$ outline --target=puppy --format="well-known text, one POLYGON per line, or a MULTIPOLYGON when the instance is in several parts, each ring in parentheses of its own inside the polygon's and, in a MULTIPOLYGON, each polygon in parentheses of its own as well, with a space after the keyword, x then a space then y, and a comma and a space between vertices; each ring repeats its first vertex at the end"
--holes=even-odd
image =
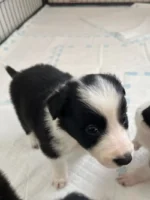
MULTIPOLYGON (((16 192, 11 185, 8 180, 4 175, 1 170, 0 172, 0 200, 21 200, 18 196, 16 192)), ((62 199, 60 200, 90 200, 89 198, 80 193, 74 192, 72 192, 62 199)))
POLYGON ((20 199, 17 195, 15 191, 12 187, 7 179, 1 171, 0 172, 0 200, 20 200, 20 199))
POLYGON ((73 192, 67 195, 67 196, 60 200, 92 200, 82 194, 81 193, 73 192))
POLYGON ((87 151, 103 165, 109 168, 113 168, 128 164, 132 161, 133 143, 129 140, 127 131, 128 127, 127 106, 125 96, 125 91, 119 80, 115 76, 108 74, 92 74, 83 76, 77 79, 73 78, 72 75, 63 72, 49 65, 40 64, 20 72, 17 72, 10 67, 6 67, 7 71, 13 79, 10 85, 10 93, 13 104, 21 124, 26 133, 31 139, 32 146, 37 148, 38 144, 42 151, 51 161, 53 169, 53 185, 57 188, 61 188, 65 186, 67 182, 67 167, 64 156, 72 151, 78 144, 87 151))
MULTIPOLYGON (((135 138, 134 141, 133 140, 135 150, 137 150, 142 146, 149 150, 150 152, 150 102, 149 102, 140 106, 137 110, 135 116, 135 120, 137 129, 137 133, 135 138)), ((118 178, 119 183, 123 185, 124 186, 132 186, 136 184, 150 180, 150 162, 148 166, 145 165, 137 169, 131 173, 128 173, 118 178)))

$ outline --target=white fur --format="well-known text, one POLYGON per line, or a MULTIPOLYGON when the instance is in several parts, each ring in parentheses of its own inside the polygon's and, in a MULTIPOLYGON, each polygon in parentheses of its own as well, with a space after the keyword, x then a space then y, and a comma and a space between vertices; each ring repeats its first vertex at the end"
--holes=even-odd
POLYGON ((92 109, 94 109, 97 113, 101 114, 106 117, 108 123, 107 126, 107 133, 100 141, 100 142, 91 149, 91 153, 99 162, 108 167, 116 167, 115 162, 114 164, 113 159, 120 157, 122 157, 127 153, 133 153, 133 145, 131 141, 129 140, 127 131, 122 127, 118 121, 118 118, 117 113, 121 97, 121 96, 116 90, 113 85, 112 85, 105 80, 99 77, 95 80, 95 84, 91 86, 87 86, 82 83, 80 87, 78 89, 79 96, 81 101, 92 109))
POLYGON ((64 187, 67 184, 68 180, 68 175, 67 171, 68 173, 67 165, 64 159, 63 158, 60 158, 51 160, 53 171, 53 177, 52 184, 55 188, 59 189, 64 187))
POLYGON ((77 141, 71 137, 68 133, 58 127, 57 122, 58 124, 58 119, 54 120, 52 118, 52 116, 51 116, 49 111, 48 108, 45 108, 45 119, 46 125, 49 129, 50 131, 51 129, 51 133, 50 133, 53 137, 54 138, 52 144, 50 144, 54 147, 53 148, 57 150, 62 156, 67 154, 77 145, 77 141))
MULTIPOLYGON (((135 138, 134 141, 133 140, 135 150, 137 150, 142 146, 149 150, 150 152, 150 129, 145 123, 143 120, 142 114, 141 114, 143 110, 150 106, 150 102, 146 102, 138 108, 137 108, 135 116, 135 120, 137 129, 137 133, 135 138)), ((121 185, 126 186, 132 186, 136 184, 150 180, 150 168, 149 164, 147 164, 137 169, 133 172, 125 174, 118 178, 118 181, 121 185)))
POLYGON ((78 89, 80 100, 92 109, 93 109, 99 113, 102 113, 106 118, 110 116, 110 113, 112 117, 112 115, 116 115, 117 108, 121 97, 122 96, 118 94, 113 85, 109 83, 105 80, 99 77, 97 77, 96 81, 95 79, 95 84, 94 84, 90 86, 84 85, 84 84, 80 82, 80 86, 78 89))
POLYGON ((53 120, 47 107, 45 109, 45 122, 48 129, 52 131, 49 133, 53 136, 53 140, 51 144, 53 148, 57 151, 58 151, 61 156, 60 158, 56 159, 51 159, 53 173, 53 177, 52 184, 56 189, 63 188, 67 183, 68 175, 67 171, 67 167, 64 156, 72 151, 73 148, 77 146, 77 142, 67 133, 63 130, 59 128, 57 124, 58 122, 58 120, 53 120))

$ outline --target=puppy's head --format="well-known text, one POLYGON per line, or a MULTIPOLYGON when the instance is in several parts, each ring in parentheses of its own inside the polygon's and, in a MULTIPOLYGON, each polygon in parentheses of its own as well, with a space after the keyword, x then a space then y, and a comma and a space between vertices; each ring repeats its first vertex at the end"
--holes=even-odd
POLYGON ((100 75, 89 75, 85 76, 78 80, 70 82, 67 86, 67 90, 63 91, 61 95, 58 95, 63 97, 63 101, 59 101, 62 105, 61 110, 57 115, 60 120, 60 127, 67 131, 71 136, 77 140, 80 145, 84 148, 103 165, 111 168, 129 164, 132 159, 133 146, 130 140, 129 140, 127 131, 128 127, 127 109, 126 106, 125 92, 121 84, 115 76, 102 74, 100 75))
POLYGON ((150 102, 147 102, 141 105, 137 108, 135 116, 135 120, 137 128, 141 128, 140 129, 142 128, 148 130, 149 133, 150 123, 150 102))

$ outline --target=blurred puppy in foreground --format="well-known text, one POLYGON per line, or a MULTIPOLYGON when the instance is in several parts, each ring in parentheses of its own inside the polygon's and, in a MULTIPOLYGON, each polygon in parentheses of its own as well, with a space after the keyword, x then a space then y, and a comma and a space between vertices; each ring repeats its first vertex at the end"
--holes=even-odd
MULTIPOLYGON (((21 200, 14 189, 13 188, 8 180, 0 170, 0 200, 21 200)), ((71 193, 62 199, 60 200, 90 200, 89 198, 79 193, 78 193, 72 192, 74 193, 71 193)), ((42 198, 41 200, 43 200, 42 198)))
POLYGON ((10 183, 2 172, 0 170, 0 200, 21 200, 18 196, 15 191, 12 187, 10 183))

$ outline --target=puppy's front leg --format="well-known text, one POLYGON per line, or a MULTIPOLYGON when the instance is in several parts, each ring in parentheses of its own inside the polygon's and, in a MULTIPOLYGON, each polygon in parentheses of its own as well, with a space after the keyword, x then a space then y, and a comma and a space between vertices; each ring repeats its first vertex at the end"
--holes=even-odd
POLYGON ((124 186, 133 186, 133 185, 147 181, 149 181, 150 179, 150 169, 149 165, 144 165, 146 166, 143 166, 135 170, 134 172, 125 174, 121 176, 117 179, 119 183, 120 184, 124 186))
POLYGON ((52 184, 55 188, 59 189, 64 187, 67 183, 68 179, 68 174, 67 165, 65 159, 61 158, 56 158, 58 159, 54 159, 50 160, 52 161, 53 177, 52 184))

